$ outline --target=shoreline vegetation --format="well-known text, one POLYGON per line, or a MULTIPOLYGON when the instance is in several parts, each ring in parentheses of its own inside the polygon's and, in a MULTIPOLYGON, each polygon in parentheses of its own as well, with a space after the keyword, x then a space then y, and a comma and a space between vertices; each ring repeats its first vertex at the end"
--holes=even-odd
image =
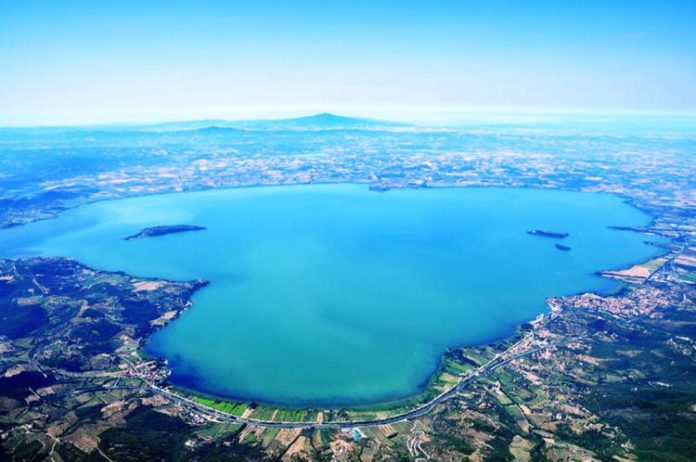
MULTIPOLYGON (((451 348, 441 355, 439 366, 430 378, 424 390, 409 397, 385 402, 339 406, 296 406, 275 404, 258 400, 238 400, 224 398, 166 381, 160 385, 153 384, 144 379, 145 385, 169 400, 190 406, 214 418, 235 423, 262 427, 281 428, 325 428, 344 429, 374 427, 394 424, 425 415, 432 411, 436 406, 453 397, 465 388, 511 361, 545 349, 548 345, 535 343, 535 335, 552 317, 552 313, 545 313, 537 316, 534 320, 517 326, 513 334, 497 341, 463 347, 451 348)), ((128 362, 133 366, 135 361, 146 362, 156 359, 141 350, 131 352, 133 356, 128 362)))
MULTIPOLYGON (((452 348, 442 354, 439 366, 429 379, 425 389, 409 397, 395 400, 373 403, 336 406, 298 406, 275 404, 258 400, 237 400, 218 397, 212 394, 199 392, 191 388, 178 385, 172 387, 180 395, 212 410, 238 418, 243 418, 245 423, 264 426, 276 424, 292 427, 313 426, 317 424, 325 424, 330 427, 344 428, 369 425, 382 425, 395 419, 404 420, 411 418, 410 414, 416 412, 420 415, 429 412, 431 407, 438 403, 437 398, 441 396, 446 398, 456 388, 460 385, 462 379, 467 377, 472 378, 470 374, 490 361, 523 338, 523 326, 518 326, 513 335, 492 343, 471 346, 471 352, 463 353, 467 348, 452 348), (474 351, 483 348, 483 353, 474 351), (417 411, 426 408, 422 413, 417 411)), ((536 317, 535 322, 543 322, 544 314, 536 317)))

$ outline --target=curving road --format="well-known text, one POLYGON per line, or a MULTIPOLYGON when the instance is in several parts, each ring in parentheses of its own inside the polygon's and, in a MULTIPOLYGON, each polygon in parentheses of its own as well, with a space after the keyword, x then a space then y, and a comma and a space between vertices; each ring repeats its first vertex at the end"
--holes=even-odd
POLYGON ((464 388, 476 381, 479 377, 483 377, 517 359, 547 348, 549 345, 534 348, 505 357, 504 353, 496 357, 475 371, 462 378, 458 384, 429 401, 410 410, 396 415, 378 419, 324 422, 291 422, 263 420, 241 417, 225 413, 184 397, 144 380, 147 386, 155 392, 171 401, 209 416, 225 422, 240 423, 260 427, 283 428, 318 429, 324 428, 339 429, 348 429, 356 427, 372 427, 396 423, 422 416, 432 411, 435 406, 451 398, 464 388))

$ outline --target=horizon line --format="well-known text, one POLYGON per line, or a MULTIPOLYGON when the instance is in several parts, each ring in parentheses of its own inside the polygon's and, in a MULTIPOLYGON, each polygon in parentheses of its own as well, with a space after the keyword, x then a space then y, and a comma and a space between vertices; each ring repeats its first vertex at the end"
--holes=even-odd
MULTIPOLYGON (((216 116, 196 116, 167 119, 168 118, 122 119, 88 122, 67 121, 63 122, 40 122, 35 124, 13 123, 0 125, 0 129, 79 128, 100 127, 140 126, 211 121, 232 122, 267 121, 280 121, 328 115, 351 119, 356 119, 429 125, 433 123, 457 123, 452 117, 466 117, 467 122, 472 122, 471 118, 477 116, 542 116, 555 118, 570 117, 658 117, 696 118, 696 109, 683 110, 613 109, 571 109, 516 107, 483 108, 471 107, 452 107, 429 107, 411 108, 412 112, 405 116, 391 117, 390 111, 397 110, 403 114, 404 108, 376 108, 376 112, 383 115, 353 113, 349 110, 345 111, 317 110, 308 109, 302 110, 280 110, 273 112, 244 113, 216 116), (414 117, 418 113, 431 115, 431 120, 414 117)), ((507 122, 501 119, 500 123, 507 122)), ((480 122, 493 122, 490 120, 480 122)))

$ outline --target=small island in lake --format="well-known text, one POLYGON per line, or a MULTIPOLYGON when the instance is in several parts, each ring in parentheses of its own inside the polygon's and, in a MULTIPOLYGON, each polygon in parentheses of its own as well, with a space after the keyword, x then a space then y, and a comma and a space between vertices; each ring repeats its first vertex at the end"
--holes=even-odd
POLYGON ((170 234, 194 231, 201 231, 206 229, 205 227, 193 225, 170 225, 168 226, 158 226, 145 228, 135 234, 124 238, 124 240, 138 239, 141 238, 157 237, 170 234))
POLYGON ((571 247, 559 244, 555 244, 555 246, 558 250, 565 251, 570 251, 571 249, 571 247))
POLYGON ((561 239, 565 238, 569 236, 569 234, 565 232, 561 232, 549 231, 534 229, 536 230, 531 230, 526 233, 533 235, 537 235, 545 237, 556 238, 561 239))

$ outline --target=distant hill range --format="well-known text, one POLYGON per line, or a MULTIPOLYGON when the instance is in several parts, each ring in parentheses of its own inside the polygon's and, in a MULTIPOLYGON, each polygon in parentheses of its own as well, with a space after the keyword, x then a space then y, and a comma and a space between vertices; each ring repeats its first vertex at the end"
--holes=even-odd
POLYGON ((321 113, 314 115, 294 118, 276 119, 234 120, 214 119, 168 122, 152 124, 119 124, 79 126, 28 127, 0 128, 0 139, 4 137, 53 135, 62 133, 73 134, 80 136, 94 136, 102 138, 126 132, 133 135, 138 134, 145 137, 155 134, 174 134, 187 135, 191 134, 210 135, 223 135, 249 131, 319 131, 342 130, 370 130, 377 131, 413 127, 409 124, 366 118, 347 117, 328 113, 321 113))
POLYGON ((408 124, 365 118, 358 118, 342 116, 329 113, 322 113, 314 115, 302 117, 282 119, 267 119, 231 121, 218 119, 194 121, 174 122, 145 126, 141 126, 139 129, 159 131, 197 131, 203 133, 218 133, 233 132, 238 130, 259 131, 270 130, 274 131, 293 130, 301 131, 308 130, 382 130, 409 126, 408 124))

